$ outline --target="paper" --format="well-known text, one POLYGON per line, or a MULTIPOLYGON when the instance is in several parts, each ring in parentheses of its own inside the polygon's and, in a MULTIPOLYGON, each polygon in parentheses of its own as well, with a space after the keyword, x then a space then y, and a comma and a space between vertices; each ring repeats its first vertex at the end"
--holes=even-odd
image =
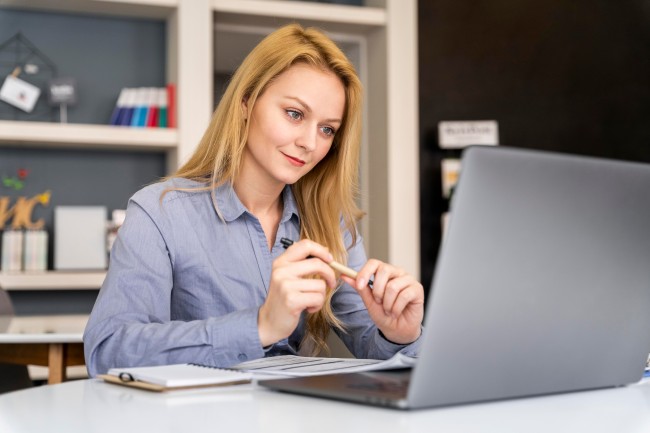
POLYGON ((144 382, 169 388, 195 387, 198 386, 241 383, 250 381, 252 375, 244 372, 227 370, 192 364, 175 364, 168 365, 145 367, 119 368, 113 368, 108 371, 108 376, 112 376, 121 380, 126 384, 133 382, 144 382))
POLYGON ((387 360, 360 359, 342 358, 310 357, 287 355, 266 358, 250 361, 235 365, 232 369, 248 372, 255 374, 274 375, 292 377, 315 376, 319 375, 360 372, 414 367, 417 359, 399 353, 387 360))
POLYGON ((28 113, 32 111, 40 94, 40 89, 37 87, 27 82, 13 76, 7 76, 1 89, 0 90, 0 99, 28 113))

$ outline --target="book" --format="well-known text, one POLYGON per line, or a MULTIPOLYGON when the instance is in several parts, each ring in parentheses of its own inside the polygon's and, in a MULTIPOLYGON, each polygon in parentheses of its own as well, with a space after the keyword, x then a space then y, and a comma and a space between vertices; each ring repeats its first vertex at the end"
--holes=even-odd
POLYGON ((149 100, 148 102, 149 89, 144 87, 141 87, 134 89, 135 98, 134 109, 130 125, 132 127, 141 127, 145 125, 146 120, 146 116, 149 100))
POLYGON ((126 103, 126 99, 129 89, 125 88, 122 88, 118 97, 114 110, 113 110, 109 124, 112 125, 120 125, 122 117, 124 116, 125 105, 126 103))
POLYGON ((350 373, 408 368, 414 367, 417 358, 398 353, 386 360, 343 358, 315 357, 308 357, 292 355, 283 355, 249 361, 235 365, 231 369, 251 373, 255 375, 267 375, 291 377, 297 377, 314 376, 330 374, 350 373))
POLYGON ((123 88, 120 92, 110 120, 111 125, 135 127, 168 127, 168 104, 169 94, 174 92, 166 87, 161 88, 149 87, 140 87, 138 88, 123 88))
POLYGON ((148 105, 146 113, 146 118, 143 126, 148 127, 158 127, 158 121, 160 105, 159 96, 159 88, 149 88, 148 99, 148 105))
POLYGON ((133 114, 135 110, 135 106, 137 101, 137 94, 136 89, 131 88, 127 88, 125 96, 124 101, 123 111, 119 117, 119 126, 130 126, 133 118, 133 114))
POLYGON ((158 126, 162 128, 167 128, 168 124, 167 119, 167 104, 168 97, 166 88, 158 89, 158 103, 159 107, 158 118, 158 126))
POLYGON ((174 364, 167 365, 145 367, 115 368, 110 369, 107 374, 97 376, 108 382, 155 391, 162 391, 203 387, 232 385, 250 382, 253 374, 249 373, 194 364, 174 364))
POLYGON ((170 83, 166 85, 167 93, 167 128, 177 128, 176 97, 176 87, 174 83, 170 83))

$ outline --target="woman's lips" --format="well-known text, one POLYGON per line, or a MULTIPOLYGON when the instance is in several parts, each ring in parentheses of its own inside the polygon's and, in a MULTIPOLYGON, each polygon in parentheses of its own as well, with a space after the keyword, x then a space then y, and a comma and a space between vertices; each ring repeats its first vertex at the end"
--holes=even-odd
POLYGON ((300 167, 304 166, 305 165, 305 161, 302 160, 283 153, 283 154, 290 163, 295 166, 300 167))

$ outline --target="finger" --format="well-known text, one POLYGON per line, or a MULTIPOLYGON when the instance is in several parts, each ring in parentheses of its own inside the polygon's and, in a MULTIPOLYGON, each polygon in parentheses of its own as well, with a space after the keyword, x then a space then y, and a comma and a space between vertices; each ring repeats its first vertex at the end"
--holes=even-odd
POLYGON ((358 290, 365 289, 369 284, 372 279, 372 285, 370 286, 373 290, 373 295, 375 298, 375 303, 380 303, 383 296, 383 286, 380 286, 378 291, 375 290, 377 286, 376 281, 377 276, 376 273, 383 264, 381 261, 374 259, 369 259, 366 263, 357 273, 356 283, 354 287, 358 290))
POLYGON ((286 293, 286 296, 291 296, 295 293, 305 293, 314 292, 321 293, 325 294, 327 290, 326 281, 319 279, 297 279, 285 281, 282 287, 283 292, 286 293))
POLYGON ((288 261, 296 261, 303 260, 310 256, 316 257, 327 263, 334 261, 333 257, 327 248, 317 243, 307 239, 304 239, 295 243, 289 247, 283 255, 288 261))
POLYGON ((322 308, 325 302, 325 293, 317 292, 309 292, 305 293, 297 293, 290 297, 287 307, 293 312, 297 314, 304 310, 308 310, 311 313, 318 311, 322 308))
POLYGON ((390 315, 393 308, 393 305, 400 294, 400 292, 408 288, 411 284, 415 283, 414 279, 409 275, 404 275, 404 276, 393 278, 388 281, 385 287, 382 302, 383 307, 386 315, 390 315))
POLYGON ((361 288, 362 289, 357 288, 357 280, 356 280, 344 275, 341 275, 341 279, 348 284, 354 288, 359 294, 362 300, 368 309, 372 307, 372 306, 376 306, 376 302, 373 296, 372 291, 367 285, 361 288))
POLYGON ((423 292, 421 285, 419 283, 411 286, 401 291, 399 295, 396 299, 389 313, 395 318, 399 318, 403 313, 406 308, 412 305, 421 305, 424 303, 423 292))
POLYGON ((362 271, 366 271, 366 266, 368 266, 372 269, 374 269, 373 294, 377 303, 382 303, 386 286, 391 278, 403 275, 403 271, 400 269, 380 261, 372 260, 363 267, 362 271))
POLYGON ((359 271, 358 270, 355 287, 359 289, 365 287, 367 283, 375 273, 379 267, 384 263, 380 261, 375 259, 369 259, 359 271))
POLYGON ((324 262, 320 259, 316 258, 311 259, 304 259, 296 262, 275 264, 274 275, 278 280, 291 279, 295 279, 308 276, 318 275, 326 281, 329 287, 336 287, 336 276, 334 271, 324 262))

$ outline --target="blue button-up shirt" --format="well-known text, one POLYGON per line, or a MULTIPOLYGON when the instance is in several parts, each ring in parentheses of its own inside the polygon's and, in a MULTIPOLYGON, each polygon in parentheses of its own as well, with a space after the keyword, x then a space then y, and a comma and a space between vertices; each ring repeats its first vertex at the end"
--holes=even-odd
MULTIPOLYGON (((111 254, 109 269, 84 333, 85 358, 91 377, 115 367, 184 363, 197 363, 221 367, 227 367, 248 360, 281 354, 296 354, 305 332, 304 316, 291 336, 264 349, 259 339, 257 324, 258 311, 267 296, 273 260, 284 252, 279 238, 299 239, 300 220, 295 200, 289 186, 283 190, 284 209, 273 248, 269 250, 266 236, 258 219, 245 208, 229 183, 216 189, 216 203, 223 220, 217 214, 209 191, 191 192, 171 190, 161 198, 163 192, 171 187, 194 188, 204 185, 185 179, 174 179, 146 187, 135 194, 129 201, 125 223, 120 229, 111 254)), ((383 338, 370 318, 361 299, 352 287, 344 283, 333 296, 332 305, 335 314, 345 325, 345 332, 337 332, 350 351, 357 357, 383 359, 400 351, 414 356, 420 341, 407 346, 396 345, 383 338)), ((348 265, 357 271, 366 261, 365 252, 360 238, 349 250, 348 265)), ((351 235, 346 231, 343 235, 347 246, 351 244, 351 235)))

